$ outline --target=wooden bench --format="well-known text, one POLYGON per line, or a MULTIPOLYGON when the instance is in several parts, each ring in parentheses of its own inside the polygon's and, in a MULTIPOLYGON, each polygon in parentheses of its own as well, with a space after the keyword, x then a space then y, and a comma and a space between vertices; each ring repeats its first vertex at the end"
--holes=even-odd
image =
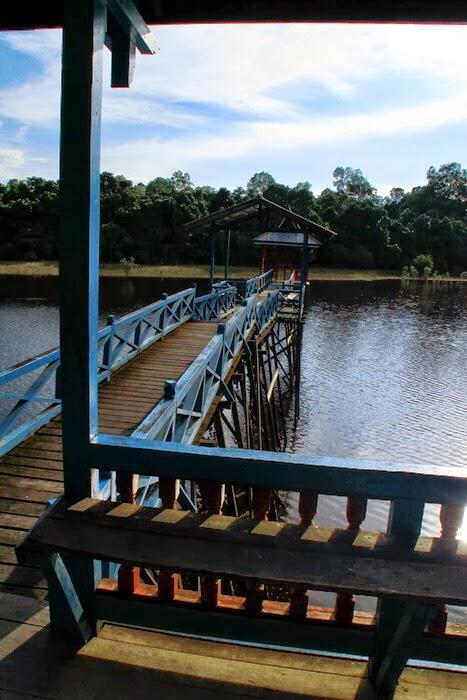
MULTIPOLYGON (((328 637, 328 649, 368 655, 370 678, 380 692, 392 692, 409 658, 443 661, 443 643, 423 632, 430 617, 442 604, 467 605, 467 543, 424 537, 394 537, 358 530, 340 530, 194 513, 85 499, 70 506, 62 499, 45 514, 17 549, 18 559, 39 554, 49 585, 50 596, 59 602, 55 623, 75 630, 75 636, 84 642, 95 633, 96 619, 161 629, 168 624, 193 633, 267 643, 282 638, 282 646, 301 646, 322 650, 328 637), (278 604, 279 612, 266 604, 252 613, 248 590, 261 598, 260 582, 282 588, 292 600, 308 589, 377 596, 387 603, 384 614, 361 635, 356 624, 315 627, 305 612, 301 623, 289 618, 293 602, 278 604), (167 577, 174 582, 174 573, 201 576, 205 584, 219 587, 219 580, 246 582, 247 597, 219 595, 216 605, 209 605, 194 591, 167 593, 167 577), (75 568, 102 561, 121 563, 119 582, 100 579, 102 573, 96 572, 97 592, 81 590, 75 568), (149 571, 148 577, 140 579, 140 569, 149 571), (159 586, 150 579, 159 577, 159 586)), ((444 661, 465 658, 467 637, 454 640, 447 636, 444 647, 449 650, 444 661)))

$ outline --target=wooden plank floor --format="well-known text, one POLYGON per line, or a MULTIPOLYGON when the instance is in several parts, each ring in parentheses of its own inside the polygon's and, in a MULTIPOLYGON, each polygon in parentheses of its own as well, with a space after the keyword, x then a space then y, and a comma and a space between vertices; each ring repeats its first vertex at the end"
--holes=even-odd
MULTIPOLYGON (((14 547, 34 524, 43 511, 48 499, 56 496, 62 492, 62 467, 61 422, 60 416, 43 427, 34 435, 0 459, 0 590, 41 598, 46 595, 47 589, 40 568, 17 566, 14 547)), ((200 322, 188 322, 175 330, 160 342, 156 342, 131 362, 112 375, 111 382, 99 385, 99 418, 101 431, 110 434, 129 435, 162 397, 164 381, 168 379, 178 379, 203 349, 216 332, 216 323, 200 322)))
MULTIPOLYGON (((301 698, 318 698, 329 700, 376 700, 376 695, 367 678, 366 663, 347 659, 336 659, 309 654, 269 650, 131 629, 105 624, 97 636, 79 650, 67 647, 62 637, 52 635, 48 627, 48 607, 44 602, 0 592, 0 697, 4 700, 29 700, 36 698, 79 700, 83 698, 153 700, 156 696, 168 700, 226 700, 236 698, 267 698, 271 700, 297 700, 301 698)), ((394 697, 398 700, 457 700, 467 697, 467 674, 409 668, 404 671, 394 697)))

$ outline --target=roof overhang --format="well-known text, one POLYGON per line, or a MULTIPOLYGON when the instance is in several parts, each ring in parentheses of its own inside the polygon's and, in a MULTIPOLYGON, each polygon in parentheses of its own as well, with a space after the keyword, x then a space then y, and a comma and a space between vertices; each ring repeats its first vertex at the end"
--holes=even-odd
MULTIPOLYGON (((272 232, 268 231, 254 238, 253 242, 257 245, 276 247, 303 248, 304 240, 304 233, 295 231, 280 231, 272 232)), ((310 232, 308 235, 307 247, 311 249, 320 247, 321 243, 310 232)))
MULTIPOLYGON (((300 0, 239 0, 205 0, 201 3, 190 0, 134 0, 136 5, 147 24, 211 23, 234 22, 364 22, 449 23, 459 24, 467 22, 467 6, 459 0, 446 0, 442 3, 429 3, 418 0, 380 0, 376 3, 365 0, 317 0, 304 2, 300 0)), ((63 4, 67 0, 42 0, 42 2, 30 2, 4 3, 0 19, 0 29, 24 29, 62 27, 63 4)))

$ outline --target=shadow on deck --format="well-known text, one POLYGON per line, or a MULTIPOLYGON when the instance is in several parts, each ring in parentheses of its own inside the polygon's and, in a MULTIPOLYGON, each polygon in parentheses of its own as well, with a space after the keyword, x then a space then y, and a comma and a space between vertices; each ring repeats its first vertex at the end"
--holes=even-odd
MULTIPOLYGON (((34 697, 75 700, 85 697, 151 699, 158 696, 168 700, 182 697, 186 700, 220 700, 224 698, 241 697, 280 699, 316 698, 342 700, 369 700, 376 697, 366 677, 366 666, 364 662, 308 654, 277 651, 202 640, 108 625, 103 626, 98 636, 80 649, 64 645, 62 637, 55 637, 48 627, 48 606, 43 602, 4 593, 0 596, 0 695, 5 700, 23 700, 34 697)), ((461 673, 405 669, 394 698, 453 700, 467 695, 467 677, 461 673)))

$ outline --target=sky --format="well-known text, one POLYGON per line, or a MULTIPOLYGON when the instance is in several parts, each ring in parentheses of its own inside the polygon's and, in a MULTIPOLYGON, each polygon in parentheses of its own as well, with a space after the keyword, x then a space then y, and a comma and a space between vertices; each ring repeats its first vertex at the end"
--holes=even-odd
MULTIPOLYGON (((425 182, 427 167, 455 161, 467 164, 467 27, 450 27, 393 25, 291 25, 236 25, 152 27, 160 51, 154 56, 137 56, 135 76, 131 89, 110 89, 110 54, 105 48, 105 82, 103 106, 102 169, 124 175, 136 182, 146 182, 158 176, 168 177, 176 170, 188 171, 195 185, 243 187, 254 172, 269 171, 277 181, 290 185, 309 180, 315 193, 332 185, 332 172, 337 165, 359 168, 383 196, 395 185, 408 190, 425 182)), ((30 32, 6 32, 0 35, 0 181, 31 176, 58 178, 58 157, 61 31, 55 29, 30 32)))

